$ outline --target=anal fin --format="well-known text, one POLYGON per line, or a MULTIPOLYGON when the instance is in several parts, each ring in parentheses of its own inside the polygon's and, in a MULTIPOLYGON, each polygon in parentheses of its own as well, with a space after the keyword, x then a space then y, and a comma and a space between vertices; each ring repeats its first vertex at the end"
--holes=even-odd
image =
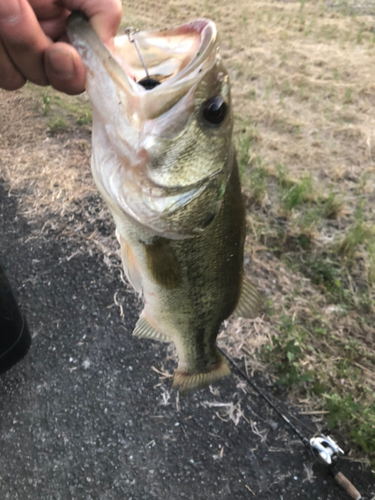
POLYGON ((151 324, 143 312, 142 312, 137 322, 134 330, 133 335, 140 338, 146 338, 159 341, 166 342, 171 342, 171 339, 166 335, 158 330, 153 326, 151 324))
POLYGON ((262 298, 260 294, 256 288, 247 277, 244 277, 242 287, 240 298, 237 306, 233 314, 235 316, 249 319, 254 318, 258 316, 262 307, 262 298))

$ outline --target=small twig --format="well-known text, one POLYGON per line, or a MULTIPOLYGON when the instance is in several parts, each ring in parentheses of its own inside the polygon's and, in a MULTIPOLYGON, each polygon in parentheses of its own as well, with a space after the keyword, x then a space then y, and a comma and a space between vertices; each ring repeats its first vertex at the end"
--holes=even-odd
POLYGON ((165 378, 172 378, 173 376, 173 374, 170 374, 166 372, 163 372, 159 370, 153 366, 151 366, 151 369, 160 375, 161 375, 165 378))
POLYGON ((221 420, 224 422, 228 422, 230 420, 227 420, 221 417, 219 413, 217 412, 215 412, 216 416, 221 420))
POLYGON ((255 494, 247 484, 245 484, 245 487, 254 495, 252 496, 257 496, 255 494))
POLYGON ((329 411, 321 410, 318 410, 314 411, 310 411, 298 412, 298 414, 303 415, 314 415, 327 414, 331 413, 329 411))
POLYGON ((120 317, 122 318, 124 317, 124 313, 122 304, 119 303, 117 299, 117 293, 118 293, 117 291, 114 295, 114 301, 115 305, 119 307, 120 309, 120 317))

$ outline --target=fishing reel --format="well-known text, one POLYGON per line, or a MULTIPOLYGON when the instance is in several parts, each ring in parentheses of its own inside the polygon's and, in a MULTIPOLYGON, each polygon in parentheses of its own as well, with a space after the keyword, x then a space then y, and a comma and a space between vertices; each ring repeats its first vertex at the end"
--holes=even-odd
POLYGON ((311 450, 313 454, 319 461, 325 465, 332 466, 336 464, 340 456, 346 454, 331 437, 322 434, 320 437, 314 437, 310 439, 310 444, 311 450))
POLYGON ((339 486, 354 500, 361 500, 361 495, 355 487, 336 467, 339 457, 345 453, 333 439, 323 434, 319 437, 314 437, 310 439, 303 435, 300 431, 275 405, 257 386, 236 364, 224 351, 219 348, 222 354, 236 370, 276 412, 279 416, 299 437, 304 445, 319 462, 327 466, 330 472, 339 486))
POLYGON ((337 470, 336 465, 340 456, 346 454, 331 437, 322 434, 320 437, 315 437, 311 438, 309 443, 311 452, 319 462, 327 466, 338 484, 355 500, 361 500, 361 495, 351 482, 339 471, 337 470))

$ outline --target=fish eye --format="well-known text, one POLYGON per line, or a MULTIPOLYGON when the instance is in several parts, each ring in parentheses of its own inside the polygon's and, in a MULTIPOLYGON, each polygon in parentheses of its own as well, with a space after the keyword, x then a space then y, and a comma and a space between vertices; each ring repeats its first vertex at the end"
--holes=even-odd
POLYGON ((209 123, 213 125, 217 125, 221 124, 224 120, 227 114, 227 104, 221 96, 216 96, 206 101, 203 107, 203 116, 205 120, 209 123))

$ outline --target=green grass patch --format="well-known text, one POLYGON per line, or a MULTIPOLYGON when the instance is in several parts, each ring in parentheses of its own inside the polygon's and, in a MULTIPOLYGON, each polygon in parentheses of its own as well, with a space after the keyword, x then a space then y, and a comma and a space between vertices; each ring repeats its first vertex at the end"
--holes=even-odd
POLYGON ((236 145, 237 154, 237 158, 239 169, 240 177, 242 178, 246 171, 250 163, 250 150, 253 143, 259 140, 259 134, 256 128, 250 125, 243 129, 242 133, 239 134, 239 138, 236 145))
POLYGON ((369 255, 367 273, 367 277, 368 283, 371 287, 375 287, 375 243, 371 243, 368 248, 369 255))
POLYGON ((81 96, 73 97, 58 93, 50 88, 40 90, 41 114, 49 118, 48 125, 52 133, 61 133, 64 129, 79 127, 91 127, 92 123, 92 111, 89 102, 81 96))
POLYGON ((296 207, 312 200, 313 191, 312 178, 310 174, 304 176, 299 182, 295 182, 289 179, 287 171, 281 164, 276 167, 278 173, 279 181, 279 188, 280 204, 283 209, 289 212, 296 207))
POLYGON ((375 403, 369 406, 356 402, 351 394, 343 396, 334 393, 330 395, 326 393, 322 395, 325 399, 325 406, 329 412, 328 421, 329 428, 340 426, 344 426, 350 434, 354 442, 363 448, 365 452, 374 455, 375 451, 375 403))
POLYGON ((330 219, 337 219, 342 212, 344 204, 343 199, 335 193, 332 190, 327 197, 319 199, 319 204, 321 208, 321 214, 323 218, 330 219))
POLYGON ((350 259, 354 258, 356 251, 360 245, 370 245, 371 249, 375 243, 375 226, 366 223, 362 205, 360 205, 355 212, 354 219, 347 231, 345 236, 338 245, 337 249, 339 254, 350 259))
POLYGON ((355 339, 341 339, 334 335, 330 335, 330 331, 323 318, 316 314, 315 319, 309 322, 305 322, 291 317, 282 312, 279 317, 279 336, 273 336, 271 340, 262 350, 261 357, 264 361, 273 365, 279 376, 278 383, 284 386, 297 388, 308 397, 312 395, 317 395, 323 398, 324 408, 329 411, 328 420, 329 427, 344 430, 351 435, 352 441, 362 448, 375 461, 375 394, 368 386, 362 371, 356 367, 356 362, 364 363, 375 368, 375 362, 355 339), (335 363, 327 358, 320 346, 323 338, 325 342, 330 342, 337 352, 335 363), (308 359, 313 353, 320 361, 320 369, 306 369, 308 359))
POLYGON ((67 130, 69 127, 65 117, 61 116, 54 116, 48 123, 49 130, 51 135, 55 135, 63 132, 67 130))
POLYGON ((347 88, 344 95, 344 104, 349 104, 353 102, 352 95, 353 97, 353 89, 349 88, 347 88))
POLYGON ((303 359, 303 347, 306 343, 307 334, 294 321, 290 316, 285 314, 281 315, 280 336, 273 336, 271 342, 264 347, 262 354, 264 361, 271 362, 280 375, 278 382, 282 385, 289 386, 303 382, 314 382, 314 377, 312 372, 304 370, 301 364, 301 359, 303 359))
POLYGON ((249 174, 250 194, 251 201, 257 205, 261 205, 266 193, 268 175, 269 175, 267 170, 262 164, 260 158, 258 158, 257 165, 249 174))
POLYGON ((310 278, 311 282, 316 285, 324 287, 326 293, 330 295, 331 301, 334 303, 340 303, 345 302, 344 296, 346 295, 342 283, 342 270, 339 262, 333 260, 327 255, 314 255, 299 265, 300 271, 306 276, 310 278))
POLYGON ((375 295, 372 288, 375 280, 375 232, 368 220, 364 205, 360 203, 351 218, 341 218, 345 198, 332 190, 325 194, 320 194, 308 174, 299 180, 292 180, 286 168, 279 165, 275 176, 270 176, 260 163, 249 174, 248 192, 254 189, 254 199, 261 199, 267 195, 274 205, 264 217, 258 212, 258 238, 264 246, 298 275, 303 275, 315 286, 320 297, 324 297, 324 304, 313 306, 314 298, 309 309, 292 315, 288 314, 288 305, 294 305, 298 297, 297 291, 279 306, 272 305, 272 321, 277 323, 278 335, 272 336, 271 341, 263 347, 260 355, 262 360, 272 365, 278 376, 278 382, 284 386, 293 388, 308 398, 312 396, 322 398, 322 407, 329 411, 328 418, 329 426, 350 435, 352 442, 362 448, 375 463, 375 433, 374 416, 375 400, 374 383, 369 374, 375 373, 375 354, 358 339, 362 328, 371 331, 375 320, 375 295), (359 318, 357 323, 347 323, 357 330, 340 333, 337 326, 351 316, 359 318), (330 241, 322 245, 317 242, 320 231, 331 227, 330 241))
POLYGON ((49 112, 51 104, 51 98, 48 96, 43 96, 42 99, 42 112, 45 117, 49 112))

